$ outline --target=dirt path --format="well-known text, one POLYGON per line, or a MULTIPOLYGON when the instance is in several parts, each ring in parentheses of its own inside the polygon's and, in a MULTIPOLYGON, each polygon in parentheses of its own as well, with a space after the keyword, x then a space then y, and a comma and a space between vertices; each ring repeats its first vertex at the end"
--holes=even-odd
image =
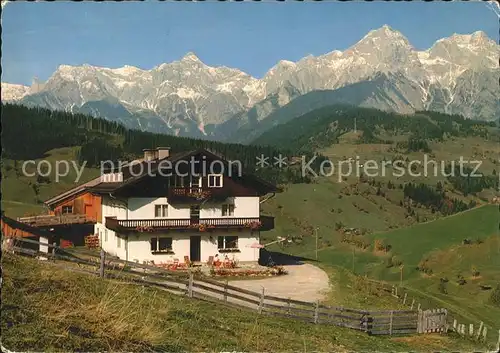
POLYGON ((321 269, 310 264, 299 264, 295 265, 288 265, 284 266, 288 273, 287 275, 256 280, 238 280, 229 282, 230 285, 260 293, 263 286, 265 289, 265 294, 280 297, 312 302, 318 300, 322 300, 329 291, 329 279, 327 274, 321 269))

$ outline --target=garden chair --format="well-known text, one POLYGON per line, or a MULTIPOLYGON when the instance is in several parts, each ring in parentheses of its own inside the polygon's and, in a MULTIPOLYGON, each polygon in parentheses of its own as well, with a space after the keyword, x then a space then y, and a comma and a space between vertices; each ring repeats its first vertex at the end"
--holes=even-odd
POLYGON ((214 262, 214 256, 209 256, 207 263, 208 266, 213 266, 214 262))

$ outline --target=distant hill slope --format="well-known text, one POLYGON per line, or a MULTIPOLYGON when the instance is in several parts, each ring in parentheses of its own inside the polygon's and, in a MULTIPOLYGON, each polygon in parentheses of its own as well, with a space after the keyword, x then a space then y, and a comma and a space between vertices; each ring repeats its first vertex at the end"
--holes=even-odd
MULTIPOLYGON (((376 135, 382 131, 394 135, 406 134, 415 136, 422 139, 442 139, 445 134, 452 136, 487 136, 494 127, 496 123, 471 120, 458 115, 454 115, 425 111, 419 112, 409 115, 404 115, 368 108, 362 108, 345 105, 333 105, 314 110, 299 117, 275 126, 262 134, 251 143, 255 145, 268 145, 277 148, 288 148, 293 145, 295 149, 305 152, 327 147, 336 142, 341 135, 349 131, 356 129, 363 132, 362 141, 368 143, 385 142, 376 135)), ((314 97, 330 97, 329 92, 322 92, 314 97)), ((299 98, 306 98, 307 95, 299 98)))
MULTIPOLYGON (((295 152, 269 147, 249 146, 152 133, 128 129, 118 123, 92 117, 87 115, 33 108, 11 104, 2 104, 2 187, 4 192, 2 202, 18 209, 31 209, 43 199, 61 191, 61 183, 53 183, 33 177, 22 176, 22 161, 31 160, 48 159, 52 166, 59 160, 75 160, 81 165, 85 162, 86 170, 92 170, 85 176, 95 176, 101 161, 110 160, 130 161, 142 156, 142 149, 163 146, 170 147, 173 153, 189 151, 201 148, 206 148, 225 157, 229 160, 240 161, 247 172, 254 173, 271 182, 277 183, 310 182, 309 176, 303 177, 295 167, 282 168, 256 168, 257 157, 263 155, 272 158, 279 155, 292 156, 295 152)), ((63 185, 70 187, 73 181, 67 180, 63 185)), ((52 181, 55 175, 51 174, 52 181)))
MULTIPOLYGON (((259 103, 246 113, 236 116, 233 120, 237 120, 240 124, 236 133, 230 136, 229 140, 244 143, 248 143, 257 138, 267 130, 322 107, 338 104, 343 104, 362 107, 375 107, 382 110, 404 113, 409 113, 413 112, 410 101, 414 100, 419 93, 420 88, 402 75, 378 73, 373 78, 359 82, 334 90, 318 90, 296 97, 287 104, 279 108, 277 97, 273 96, 259 103), (272 105, 275 110, 269 115, 259 119, 259 110, 269 109, 266 105, 272 105)), ((226 124, 235 124, 231 119, 226 124)))

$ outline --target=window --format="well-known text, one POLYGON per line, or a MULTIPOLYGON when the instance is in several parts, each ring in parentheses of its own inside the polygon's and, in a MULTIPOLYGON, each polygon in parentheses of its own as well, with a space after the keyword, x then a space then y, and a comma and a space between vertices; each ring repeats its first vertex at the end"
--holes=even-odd
POLYGON ((104 232, 104 241, 107 242, 108 240, 108 236, 107 229, 105 229, 104 232))
POLYGON ((196 205, 197 206, 190 206, 190 218, 193 219, 199 219, 200 217, 200 207, 196 205))
POLYGON ((62 209, 62 214, 72 214, 73 212, 73 207, 71 206, 63 206, 62 209))
POLYGON ((223 183, 223 176, 220 174, 212 174, 208 175, 208 186, 211 187, 222 187, 223 183))
POLYGON ((172 246, 172 238, 170 237, 152 237, 150 241, 151 252, 154 253, 173 253, 172 246))
POLYGON ((155 205, 155 218, 167 217, 168 215, 168 205, 155 205))
POLYGON ((176 187, 180 187, 181 188, 185 186, 185 180, 184 176, 175 175, 173 180, 174 182, 174 184, 172 184, 176 187))
POLYGON ((202 187, 201 182, 201 176, 191 176, 191 183, 190 185, 191 187, 200 188, 202 187))
POLYGON ((121 239, 117 233, 116 236, 116 240, 117 248, 120 248, 121 246, 121 239))
POLYGON ((222 207, 222 216, 234 216, 234 208, 235 208, 234 204, 223 204, 222 207))
POLYGON ((219 236, 218 239, 218 250, 222 252, 230 252, 235 251, 233 252, 239 251, 238 248, 238 236, 219 236))

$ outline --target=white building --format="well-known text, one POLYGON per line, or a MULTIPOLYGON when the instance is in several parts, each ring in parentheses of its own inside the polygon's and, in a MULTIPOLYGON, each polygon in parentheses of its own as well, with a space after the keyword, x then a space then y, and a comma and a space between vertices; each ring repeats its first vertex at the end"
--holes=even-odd
POLYGON ((139 262, 152 261, 156 264, 172 262, 177 259, 182 263, 188 258, 193 262, 207 263, 210 256, 219 255, 220 260, 227 256, 240 262, 256 262, 259 258, 260 231, 272 228, 272 218, 260 216, 260 204, 277 190, 274 186, 252 175, 242 175, 237 163, 226 161, 205 149, 171 156, 167 147, 154 150, 145 150, 144 159, 119 170, 113 170, 101 176, 101 183, 87 187, 87 192, 101 196, 101 215, 95 224, 95 233, 99 235, 101 245, 104 250, 125 260, 139 262))

